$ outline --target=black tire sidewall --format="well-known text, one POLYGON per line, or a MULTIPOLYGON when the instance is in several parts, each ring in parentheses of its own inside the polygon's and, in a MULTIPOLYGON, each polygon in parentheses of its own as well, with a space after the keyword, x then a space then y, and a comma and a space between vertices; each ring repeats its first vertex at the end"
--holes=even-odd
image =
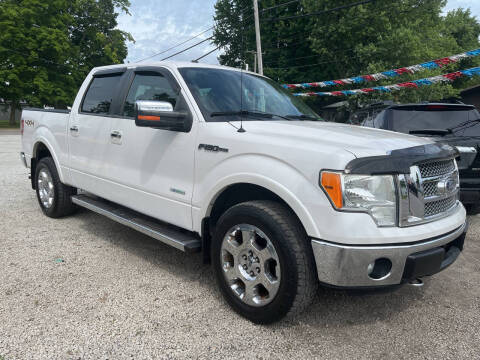
POLYGON ((55 214, 56 209, 58 205, 58 174, 55 166, 51 158, 42 158, 36 167, 35 174, 35 185, 37 197, 39 204, 41 209, 44 214, 51 217, 55 214), (50 208, 46 208, 43 204, 40 198, 39 192, 38 181, 39 174, 42 169, 47 169, 51 177, 54 188, 54 197, 52 206, 50 208))
POLYGON ((266 213, 257 208, 249 206, 246 204, 240 204, 228 210, 220 219, 217 225, 212 244, 212 262, 216 278, 222 293, 225 297, 228 303, 241 315, 256 323, 271 323, 281 318, 286 315, 292 306, 296 295, 298 279, 297 263, 290 243, 283 233, 277 221, 266 213), (233 227, 240 224, 247 224, 255 226, 261 230, 272 242, 275 247, 280 262, 281 278, 280 286, 275 297, 271 302, 264 306, 258 307, 253 307, 246 304, 234 294, 228 285, 224 276, 220 256, 222 241, 227 232, 233 227))

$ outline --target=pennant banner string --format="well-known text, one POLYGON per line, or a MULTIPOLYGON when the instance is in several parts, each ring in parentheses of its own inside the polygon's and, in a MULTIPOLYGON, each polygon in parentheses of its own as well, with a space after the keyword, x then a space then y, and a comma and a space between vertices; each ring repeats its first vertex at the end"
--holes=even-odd
POLYGON ((283 87, 288 89, 305 88, 303 89, 312 88, 330 87, 337 86, 342 86, 352 84, 357 84, 365 82, 373 82, 396 77, 406 73, 411 74, 429 69, 441 68, 446 65, 457 62, 462 59, 472 57, 480 56, 480 49, 476 49, 467 52, 419 64, 368 75, 364 75, 345 79, 294 84, 284 84, 283 87))
POLYGON ((374 92, 387 93, 407 88, 416 88, 433 85, 433 84, 451 82, 459 78, 466 77, 480 76, 480 67, 476 67, 442 75, 426 78, 390 85, 368 88, 351 90, 327 92, 317 92, 295 93, 294 96, 306 97, 321 96, 344 96, 362 94, 370 93, 374 92))

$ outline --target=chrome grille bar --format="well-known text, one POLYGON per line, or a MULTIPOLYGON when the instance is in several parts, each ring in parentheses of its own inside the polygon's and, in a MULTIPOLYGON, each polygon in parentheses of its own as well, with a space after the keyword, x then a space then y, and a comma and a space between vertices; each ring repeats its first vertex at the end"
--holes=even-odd
POLYGON ((458 204, 459 182, 457 165, 455 159, 446 159, 421 164, 411 167, 410 174, 399 175, 397 184, 399 188, 399 226, 405 227, 433 221, 446 216, 452 212, 458 204))

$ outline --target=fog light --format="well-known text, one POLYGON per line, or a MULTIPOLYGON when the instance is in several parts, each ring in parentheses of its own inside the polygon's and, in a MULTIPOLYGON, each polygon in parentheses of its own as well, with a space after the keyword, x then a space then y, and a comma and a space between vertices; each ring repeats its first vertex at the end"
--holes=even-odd
POLYGON ((392 263, 389 259, 385 258, 378 258, 380 259, 376 259, 373 263, 369 264, 367 269, 368 275, 371 278, 375 280, 381 280, 389 276, 392 268, 392 263))

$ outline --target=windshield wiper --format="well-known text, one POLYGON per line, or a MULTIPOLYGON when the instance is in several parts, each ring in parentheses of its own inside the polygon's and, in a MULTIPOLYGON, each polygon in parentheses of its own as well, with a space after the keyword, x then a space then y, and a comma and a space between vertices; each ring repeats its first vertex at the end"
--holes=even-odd
POLYGON ((212 117, 225 116, 247 116, 254 117, 272 119, 270 118, 277 117, 282 118, 287 120, 291 120, 286 117, 280 115, 263 112, 257 111, 242 110, 240 111, 231 111, 217 112, 213 112, 209 115, 212 117))
POLYGON ((301 115, 286 115, 285 117, 289 119, 309 120, 318 121, 320 120, 317 117, 309 115, 303 114, 299 114, 301 115))
POLYGON ((435 135, 444 136, 452 133, 453 132, 449 129, 421 129, 417 130, 413 130, 409 131, 409 134, 428 135, 435 135))

